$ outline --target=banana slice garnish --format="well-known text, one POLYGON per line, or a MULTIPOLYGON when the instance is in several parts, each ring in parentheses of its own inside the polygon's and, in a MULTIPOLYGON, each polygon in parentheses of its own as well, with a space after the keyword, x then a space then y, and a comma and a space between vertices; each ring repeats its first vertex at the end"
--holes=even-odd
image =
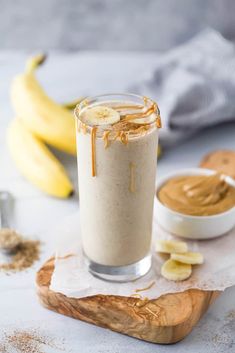
POLYGON ((185 253, 188 251, 188 247, 186 242, 181 241, 169 240, 158 240, 156 243, 156 251, 158 252, 171 254, 174 253, 185 253))
POLYGON ((163 265, 161 269, 161 273, 163 277, 169 280, 178 281, 187 280, 185 279, 189 278, 192 272, 192 266, 189 264, 182 263, 171 259, 168 259, 163 265))
POLYGON ((172 253, 170 257, 173 260, 175 260, 182 263, 187 264, 195 265, 198 264, 202 264, 204 260, 202 254, 197 252, 187 252, 185 253, 180 254, 178 253, 172 253))
POLYGON ((102 105, 98 106, 87 108, 81 114, 81 120, 86 124, 91 126, 102 125, 111 125, 120 121, 120 114, 115 110, 106 106, 100 106, 102 105))

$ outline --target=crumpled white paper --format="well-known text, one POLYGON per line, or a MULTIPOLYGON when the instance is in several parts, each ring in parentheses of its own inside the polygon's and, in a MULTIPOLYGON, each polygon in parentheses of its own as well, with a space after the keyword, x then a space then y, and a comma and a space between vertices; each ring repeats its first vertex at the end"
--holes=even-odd
POLYGON ((136 294, 136 289, 143 289, 152 284, 150 289, 137 292, 143 297, 147 297, 153 299, 167 293, 180 292, 190 288, 195 288, 205 290, 217 290, 222 291, 231 286, 235 285, 235 229, 223 236, 212 240, 190 241, 186 240, 190 250, 201 252, 205 259, 205 264, 198 266, 193 266, 193 272, 191 277, 187 280, 180 282, 169 281, 163 278, 160 273, 161 266, 164 260, 160 255, 154 252, 154 241, 158 238, 173 238, 170 234, 161 229, 156 222, 156 215, 154 215, 153 238, 153 262, 152 267, 148 274, 134 282, 124 283, 114 283, 103 281, 94 277, 88 272, 83 260, 80 238, 79 214, 77 213, 66 219, 63 225, 58 228, 60 241, 57 245, 55 268, 51 280, 50 289, 56 292, 62 293, 68 297, 79 298, 101 294, 109 295, 130 296, 136 294))

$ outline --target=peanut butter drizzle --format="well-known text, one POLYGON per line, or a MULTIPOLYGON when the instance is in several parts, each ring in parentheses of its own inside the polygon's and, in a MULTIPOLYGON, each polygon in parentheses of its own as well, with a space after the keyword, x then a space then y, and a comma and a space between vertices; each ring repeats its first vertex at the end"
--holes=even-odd
POLYGON ((94 126, 91 130, 91 139, 92 155, 92 177, 95 177, 96 175, 96 136, 97 128, 95 127, 94 126))
POLYGON ((77 255, 74 253, 70 253, 72 254, 68 254, 64 256, 57 256, 56 259, 63 260, 77 255))
MULTIPOLYGON (((122 116, 121 121, 117 123, 112 126, 113 130, 103 131, 102 140, 103 138, 105 150, 109 147, 111 141, 110 136, 114 130, 118 130, 112 137, 112 141, 120 140, 123 144, 127 145, 129 140, 129 135, 140 134, 146 134, 150 127, 149 125, 145 124, 138 126, 140 124, 132 123, 131 120, 145 118, 149 116, 154 113, 158 114, 156 120, 156 125, 159 129, 161 126, 161 119, 159 113, 159 109, 156 103, 154 101, 151 106, 146 110, 140 113, 126 114, 122 116)), ((95 143, 97 132, 97 127, 89 127, 91 132, 92 152, 92 177, 96 176, 96 148, 95 143)), ((143 105, 138 104, 134 105, 130 105, 119 105, 112 107, 117 111, 127 108, 130 109, 137 109, 135 110, 143 109, 143 105)), ((87 132, 88 126, 81 121, 77 125, 77 131, 80 132, 82 131, 85 135, 87 132)), ((146 106, 150 100, 146 97, 143 97, 144 103, 146 106)), ((82 105, 88 106, 89 102, 88 100, 84 100, 82 105)))
POLYGON ((113 141, 116 141, 120 136, 121 131, 120 131, 116 132, 116 133, 113 138, 113 141))
POLYGON ((158 115, 156 121, 156 126, 157 128, 161 128, 162 126, 161 117, 162 116, 158 115))
POLYGON ((218 174, 214 174, 210 176, 204 175, 191 175, 173 178, 166 182, 158 192, 158 198, 163 204, 171 209, 181 213, 196 216, 205 216, 218 214, 226 211, 235 206, 235 187, 227 183, 222 175, 218 174))
POLYGON ((135 164, 131 162, 130 165, 130 180, 129 191, 133 193, 135 192, 135 168, 136 168, 135 164))
POLYGON ((123 131, 121 132, 119 138, 120 136, 120 140, 123 144, 127 145, 128 141, 128 133, 127 133, 123 131))
POLYGON ((124 131, 117 131, 114 136, 113 139, 113 141, 119 140, 124 144, 126 145, 128 142, 128 133, 124 131))
POLYGON ((104 140, 104 144, 105 150, 109 145, 110 140, 109 142, 109 136, 111 132, 112 131, 104 131, 102 138, 104 140))
POLYGON ((132 124, 135 125, 135 129, 130 129, 126 131, 120 130, 115 132, 112 138, 109 137, 112 135, 112 131, 111 130, 105 131, 104 130, 102 138, 104 141, 105 150, 107 148, 108 148, 111 142, 111 141, 115 141, 119 140, 125 145, 127 145, 129 141, 129 137, 131 134, 135 134, 142 135, 146 134, 150 127, 148 125, 144 125, 136 127, 137 124, 132 124))
POLYGON ((142 125, 144 126, 140 126, 137 130, 134 131, 137 133, 141 135, 142 135, 146 134, 150 127, 147 125, 142 125))
POLYGON ((156 112, 157 108, 157 104, 155 103, 153 103, 150 108, 140 113, 130 114, 126 114, 122 120, 124 121, 128 121, 136 119, 140 119, 145 118, 156 112))
POLYGON ((135 292, 138 292, 136 293, 143 291, 145 291, 152 288, 155 284, 157 282, 153 281, 149 284, 150 285, 145 288, 140 289, 136 289, 135 292))
POLYGON ((85 135, 87 132, 87 128, 86 124, 81 122, 80 120, 78 123, 77 121, 77 130, 80 134, 81 130, 85 135))

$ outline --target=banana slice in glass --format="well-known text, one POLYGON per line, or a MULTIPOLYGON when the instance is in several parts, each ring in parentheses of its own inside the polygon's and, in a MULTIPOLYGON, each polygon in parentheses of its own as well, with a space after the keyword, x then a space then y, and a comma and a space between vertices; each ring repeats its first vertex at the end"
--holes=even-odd
POLYGON ((177 281, 181 281, 185 280, 190 277, 190 276, 192 272, 192 267, 190 264, 186 264, 170 259, 163 264, 163 265, 161 269, 161 273, 163 277, 169 280, 177 281))
POLYGON ((166 253, 170 253, 168 254, 175 253, 185 253, 188 251, 188 247, 186 242, 181 241, 169 240, 157 240, 156 245, 156 250, 157 252, 166 253))
POLYGON ((204 260, 202 254, 197 252, 188 252, 184 253, 181 253, 183 254, 177 253, 172 253, 170 257, 172 259, 185 264, 192 264, 190 265, 202 264, 204 260))
POLYGON ((86 108, 81 114, 81 120, 86 124, 91 126, 102 125, 111 125, 120 121, 120 114, 115 110, 111 108, 104 106, 99 105, 94 107, 86 108))

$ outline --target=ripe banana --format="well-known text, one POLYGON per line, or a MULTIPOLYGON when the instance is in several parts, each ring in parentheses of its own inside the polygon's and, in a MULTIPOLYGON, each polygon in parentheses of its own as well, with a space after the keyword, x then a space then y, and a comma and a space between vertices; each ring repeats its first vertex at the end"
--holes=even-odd
POLYGON ((189 278, 192 272, 192 268, 190 264, 186 264, 170 259, 163 264, 161 271, 162 276, 169 280, 177 281, 181 281, 186 279, 189 278))
POLYGON ((175 253, 171 254, 170 258, 177 261, 182 263, 194 265, 198 264, 202 264, 203 262, 203 256, 201 253, 193 252, 185 252, 187 253, 179 254, 180 253, 176 254, 175 253))
POLYGON ((113 124, 119 121, 120 121, 120 114, 115 110, 111 108, 104 106, 99 105, 99 106, 92 107, 90 108, 86 108, 81 114, 81 120, 86 124, 91 125, 89 126, 100 125, 108 125, 113 124))
POLYGON ((170 253, 168 254, 175 253, 184 253, 188 251, 187 243, 183 242, 184 241, 166 240, 157 240, 156 245, 156 250, 157 252, 166 253, 170 253))
POLYGON ((11 99, 17 116, 18 116, 23 120, 26 127, 38 137, 47 143, 61 150, 72 154, 76 154, 75 122, 72 114, 69 110, 58 104, 48 97, 40 85, 35 76, 35 71, 38 66, 43 63, 46 57, 43 54, 30 58, 26 65, 26 69, 24 73, 16 76, 12 83, 11 92, 11 99))
POLYGON ((23 121, 19 118, 15 118, 11 123, 8 129, 7 136, 7 141, 12 157, 22 174, 33 184, 45 192, 53 196, 64 198, 70 196, 73 191, 73 187, 63 167, 42 141, 34 135, 24 126, 23 121))

